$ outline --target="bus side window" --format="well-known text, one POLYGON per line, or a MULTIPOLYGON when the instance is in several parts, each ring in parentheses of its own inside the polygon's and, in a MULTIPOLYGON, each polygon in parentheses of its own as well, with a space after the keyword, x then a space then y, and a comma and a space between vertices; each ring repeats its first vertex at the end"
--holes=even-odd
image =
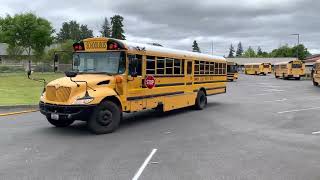
POLYGON ((188 75, 192 74, 192 63, 193 62, 189 61, 187 63, 187 73, 188 75))
MULTIPOLYGON (((138 59, 137 64, 135 69, 134 69, 130 67, 134 67, 130 64, 129 65, 129 75, 133 73, 131 72, 136 72, 137 76, 141 76, 142 74, 142 55, 136 55, 134 56, 138 59)), ((131 63, 130 60, 129 63, 131 63)))

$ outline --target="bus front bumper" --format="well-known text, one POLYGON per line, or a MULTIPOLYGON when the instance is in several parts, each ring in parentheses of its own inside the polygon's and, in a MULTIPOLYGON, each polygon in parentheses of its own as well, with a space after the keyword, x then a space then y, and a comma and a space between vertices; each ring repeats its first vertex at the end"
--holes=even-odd
POLYGON ((39 105, 40 112, 44 115, 48 117, 49 117, 53 114, 58 115, 60 121, 61 120, 87 120, 90 116, 96 105, 64 105, 50 104, 42 102, 40 102, 39 105))

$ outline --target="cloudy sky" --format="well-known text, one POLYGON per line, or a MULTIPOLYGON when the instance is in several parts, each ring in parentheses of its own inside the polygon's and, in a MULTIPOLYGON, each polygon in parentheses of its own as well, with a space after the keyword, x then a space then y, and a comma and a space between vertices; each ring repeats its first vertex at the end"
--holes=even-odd
POLYGON ((319 17, 320 1, 312 0, 200 0, 159 0, 155 1, 145 0, 92 0, 88 1, 76 0, 56 0, 52 1, 44 0, 35 0, 31 1, 19 0, 0 0, 0 16, 10 15, 23 12, 32 12, 51 21, 55 29, 59 32, 62 22, 66 21, 75 20, 82 24, 87 24, 97 35, 104 17, 109 17, 115 14, 121 14, 125 19, 124 23, 127 40, 139 42, 157 42, 169 47, 181 49, 190 50, 193 40, 197 40, 203 53, 211 53, 211 45, 213 41, 214 54, 219 55, 226 55, 231 42, 235 46, 240 40, 246 49, 249 45, 256 49, 259 45, 266 52, 285 44, 294 45, 297 43, 296 37, 289 35, 293 33, 300 33, 301 37, 301 42, 306 45, 312 53, 320 53, 320 19, 319 17))

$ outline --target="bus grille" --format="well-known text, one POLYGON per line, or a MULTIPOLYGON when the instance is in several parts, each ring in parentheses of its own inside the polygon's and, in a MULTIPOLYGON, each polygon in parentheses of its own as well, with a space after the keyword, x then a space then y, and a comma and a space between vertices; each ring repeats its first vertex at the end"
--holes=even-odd
POLYGON ((51 101, 60 102, 67 102, 69 98, 71 92, 71 88, 69 87, 58 87, 56 90, 55 86, 48 86, 46 89, 46 98, 51 101))

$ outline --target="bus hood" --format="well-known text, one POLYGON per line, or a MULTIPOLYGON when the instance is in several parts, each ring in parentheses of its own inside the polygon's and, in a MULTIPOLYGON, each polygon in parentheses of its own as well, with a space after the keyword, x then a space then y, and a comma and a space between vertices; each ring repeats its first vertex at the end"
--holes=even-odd
MULTIPOLYGON (((75 100, 84 96, 86 91, 86 83, 84 82, 72 82, 69 77, 64 77, 54 80, 47 84, 45 94, 45 99, 44 101, 48 103, 59 104, 72 104, 75 100), (79 87, 77 85, 78 83, 79 87)), ((88 90, 89 94, 93 93, 93 89, 97 89, 100 87, 105 86, 109 86, 110 84, 114 84, 114 77, 112 76, 107 75, 103 74, 81 74, 71 79, 74 81, 86 81, 88 84, 88 90)))

